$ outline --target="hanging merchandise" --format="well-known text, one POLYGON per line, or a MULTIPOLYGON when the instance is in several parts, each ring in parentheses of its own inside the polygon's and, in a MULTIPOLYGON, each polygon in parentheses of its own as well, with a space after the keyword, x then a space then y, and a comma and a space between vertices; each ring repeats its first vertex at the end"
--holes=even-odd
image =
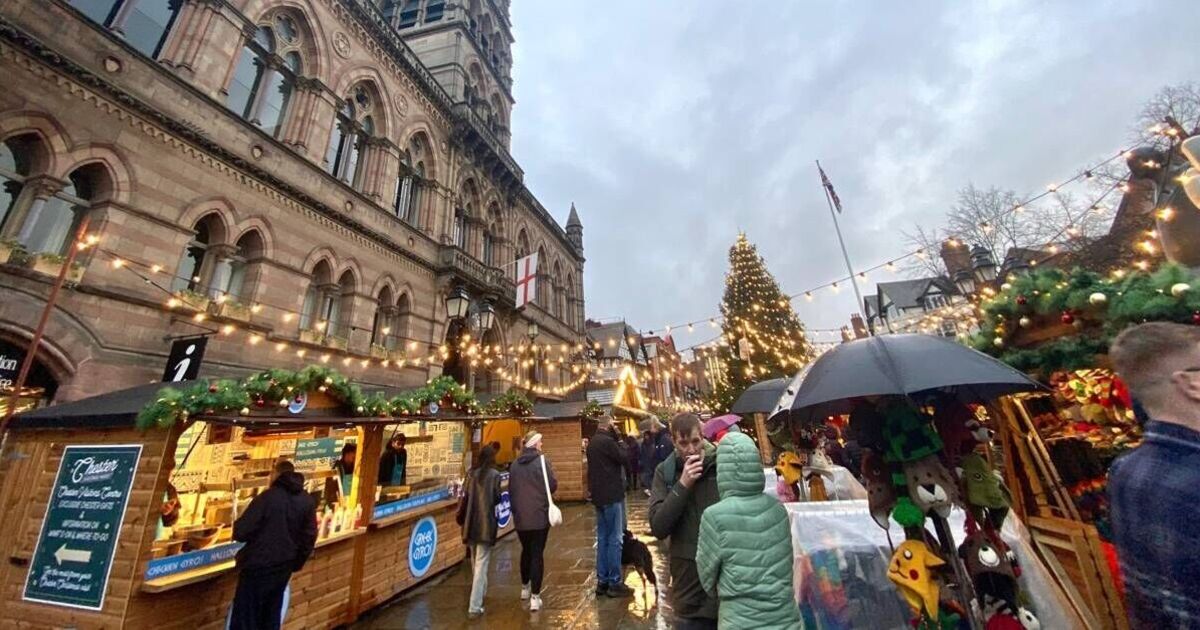
POLYGON ((935 622, 938 620, 941 583, 941 579, 937 570, 945 566, 945 562, 927 547, 924 542, 916 540, 907 540, 899 545, 892 557, 888 577, 896 586, 917 617, 923 619, 928 618, 935 622))
POLYGON ((985 523, 993 530, 1001 527, 1009 511, 1011 504, 1011 494, 998 474, 994 473, 982 456, 972 453, 962 458, 961 469, 961 476, 966 487, 966 497, 971 515, 977 522, 985 523))

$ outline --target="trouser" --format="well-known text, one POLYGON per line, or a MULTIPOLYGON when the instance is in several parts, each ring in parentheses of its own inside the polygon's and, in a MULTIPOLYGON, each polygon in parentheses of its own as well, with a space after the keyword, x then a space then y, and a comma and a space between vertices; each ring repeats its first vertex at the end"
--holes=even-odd
POLYGON ((234 597, 229 626, 231 630, 278 630, 281 626, 284 597, 292 572, 290 567, 245 571, 240 573, 234 597))
POLYGON ((471 544, 473 575, 469 606, 469 612, 482 612, 484 596, 487 589, 488 569, 492 549, 492 545, 482 544, 471 544))
POLYGON ((529 584, 531 588, 531 593, 535 595, 540 594, 542 586, 544 571, 544 554, 549 528, 533 530, 518 530, 517 533, 522 547, 520 563, 521 584, 529 584))
POLYGON ((596 563, 597 569, 598 583, 603 585, 610 586, 621 583, 621 549, 625 522, 624 501, 618 501, 611 504, 596 507, 597 557, 596 563))

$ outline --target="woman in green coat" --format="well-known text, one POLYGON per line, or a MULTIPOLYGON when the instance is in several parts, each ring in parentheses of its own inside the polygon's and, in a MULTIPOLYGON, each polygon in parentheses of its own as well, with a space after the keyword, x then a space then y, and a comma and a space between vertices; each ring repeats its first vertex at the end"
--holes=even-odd
POLYGON ((719 502, 707 508, 702 514, 696 558, 699 577, 704 590, 719 597, 718 626, 723 629, 750 628, 757 630, 800 630, 802 626, 793 588, 793 550, 788 514, 778 500, 764 493, 765 479, 758 449, 749 437, 740 433, 729 433, 718 445, 716 461, 719 502))

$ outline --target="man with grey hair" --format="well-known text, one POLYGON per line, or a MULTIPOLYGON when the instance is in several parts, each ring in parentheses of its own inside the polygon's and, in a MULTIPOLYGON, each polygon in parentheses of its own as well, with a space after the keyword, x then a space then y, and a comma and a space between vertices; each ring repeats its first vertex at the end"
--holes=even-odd
POLYGON ((632 590, 623 583, 620 559, 623 535, 625 527, 624 492, 624 475, 628 473, 628 461, 624 451, 618 444, 615 432, 614 419, 606 414, 597 420, 597 430, 586 447, 588 482, 592 502, 596 513, 596 543, 597 596, 622 597, 632 595, 632 590))
POLYGON ((1166 323, 1147 323, 1127 329, 1116 338, 1109 353, 1117 372, 1126 383, 1135 402, 1147 416, 1143 444, 1114 462, 1108 477, 1113 531, 1126 591, 1126 603, 1133 628, 1200 628, 1200 563, 1195 556, 1200 547, 1200 530, 1196 519, 1200 498, 1200 327, 1166 323))

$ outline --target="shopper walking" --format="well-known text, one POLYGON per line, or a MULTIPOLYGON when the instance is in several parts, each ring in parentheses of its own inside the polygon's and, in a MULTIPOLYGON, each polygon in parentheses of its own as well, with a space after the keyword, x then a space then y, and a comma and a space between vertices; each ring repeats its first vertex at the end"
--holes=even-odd
POLYGON ((317 536, 315 502, 304 490, 304 479, 287 460, 275 464, 271 486, 253 499, 233 525, 233 539, 246 545, 237 553, 236 563, 240 571, 229 622, 231 630, 275 630, 280 628, 283 616, 284 594, 292 574, 302 568, 313 551, 317 536))
POLYGON ((655 469, 672 453, 672 445, 663 425, 656 417, 651 417, 647 423, 647 429, 642 435, 640 470, 641 481, 646 494, 649 495, 655 469))
POLYGON ((1134 400, 1141 405, 1148 419, 1144 424, 1143 444, 1119 458, 1110 469, 1108 486, 1112 526, 1124 583, 1127 611, 1133 628, 1200 628, 1200 565, 1194 555, 1200 547, 1200 530, 1196 526, 1197 507, 1200 503, 1200 328, 1170 323, 1148 323, 1124 330, 1115 340, 1109 353, 1119 376, 1125 381, 1134 400))
POLYGON ((489 445, 481 449, 470 473, 465 495, 460 502, 457 520, 462 529, 462 541, 469 546, 473 575, 468 612, 472 617, 484 613, 483 601, 487 586, 487 575, 492 549, 496 541, 498 528, 495 507, 500 502, 501 478, 495 467, 495 450, 489 445))
POLYGON ((764 493, 765 479, 759 453, 753 441, 743 433, 731 433, 726 435, 717 448, 717 476, 720 501, 703 511, 696 556, 697 569, 701 585, 710 595, 719 596, 718 627, 722 629, 751 628, 758 630, 800 630, 802 626, 793 591, 793 549, 788 515, 778 500, 764 493))
POLYGON ((592 501, 596 514, 597 558, 596 562, 597 576, 596 596, 622 597, 632 595, 632 590, 623 583, 620 560, 623 534, 625 525, 624 482, 623 474, 629 472, 626 454, 618 444, 611 416, 602 416, 598 421, 597 431, 588 443, 587 454, 588 483, 592 501))
POLYGON ((524 438, 522 451, 510 468, 509 490, 515 527, 521 544, 520 572, 522 585, 521 600, 528 599, 531 613, 540 610, 544 570, 543 556, 550 528, 549 509, 551 498, 547 493, 546 488, 552 493, 557 490, 557 482, 550 464, 542 452, 543 435, 531 429, 524 438))
POLYGON ((717 628, 717 598, 707 594, 701 585, 695 562, 702 513, 719 500, 716 463, 716 448, 702 437, 702 422, 696 414, 685 413, 675 416, 669 424, 675 451, 655 470, 649 506, 649 521, 652 535, 660 539, 669 539, 670 575, 669 599, 676 616, 675 629, 680 630, 704 630, 717 628))

